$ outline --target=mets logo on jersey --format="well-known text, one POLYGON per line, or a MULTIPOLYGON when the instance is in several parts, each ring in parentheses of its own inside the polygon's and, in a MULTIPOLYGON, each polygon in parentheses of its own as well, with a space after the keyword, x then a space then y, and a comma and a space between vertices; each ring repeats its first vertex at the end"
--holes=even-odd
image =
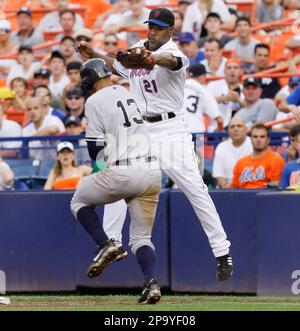
POLYGON ((239 179, 241 183, 243 183, 258 180, 264 180, 266 176, 265 175, 265 168, 262 166, 260 166, 254 170, 253 171, 253 167, 246 167, 243 171, 239 179))

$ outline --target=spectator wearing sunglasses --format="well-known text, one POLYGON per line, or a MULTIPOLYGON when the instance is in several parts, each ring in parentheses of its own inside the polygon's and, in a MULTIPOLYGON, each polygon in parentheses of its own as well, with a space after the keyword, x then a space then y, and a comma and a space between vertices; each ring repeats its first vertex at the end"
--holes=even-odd
POLYGON ((104 35, 103 48, 105 55, 112 57, 116 56, 115 55, 119 50, 119 40, 116 34, 112 33, 111 33, 104 35))
POLYGON ((78 117, 82 120, 84 117, 84 101, 85 101, 83 92, 81 88, 79 87, 75 87, 68 89, 66 92, 66 97, 65 101, 66 105, 66 111, 68 116, 73 116, 78 117))

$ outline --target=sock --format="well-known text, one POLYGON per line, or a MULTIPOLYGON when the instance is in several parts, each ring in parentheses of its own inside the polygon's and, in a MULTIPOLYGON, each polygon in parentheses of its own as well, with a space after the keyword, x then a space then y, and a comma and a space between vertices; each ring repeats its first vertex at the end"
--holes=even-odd
POLYGON ((156 253, 150 246, 146 245, 145 246, 141 246, 136 252, 136 254, 137 260, 143 273, 145 280, 146 284, 147 283, 152 279, 156 279, 156 253))
POLYGON ((98 217, 94 208, 93 207, 85 206, 87 207, 82 207, 77 213, 77 217, 79 221, 88 234, 93 238, 97 245, 101 245, 102 244, 108 240, 108 238, 106 234, 103 229, 103 226, 98 217))

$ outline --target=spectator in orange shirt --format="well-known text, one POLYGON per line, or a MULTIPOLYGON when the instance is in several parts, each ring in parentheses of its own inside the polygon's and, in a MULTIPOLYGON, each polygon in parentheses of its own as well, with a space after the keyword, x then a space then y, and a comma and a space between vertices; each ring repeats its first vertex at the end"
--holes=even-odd
POLYGON ((266 188, 267 184, 278 185, 285 163, 283 159, 276 153, 268 149, 270 141, 270 129, 263 124, 259 123, 253 126, 251 130, 251 140, 253 147, 253 153, 239 160, 235 165, 233 179, 231 185, 232 188, 257 189, 261 189, 266 188))

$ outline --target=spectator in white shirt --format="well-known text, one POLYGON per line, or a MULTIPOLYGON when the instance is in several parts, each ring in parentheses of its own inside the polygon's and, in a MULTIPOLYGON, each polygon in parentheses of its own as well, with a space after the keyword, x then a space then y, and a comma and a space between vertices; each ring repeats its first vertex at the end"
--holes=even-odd
MULTIPOLYGON (((6 119, 4 116, 3 112, 3 108, 0 102, 0 137, 3 138, 21 137, 21 128, 19 124, 14 121, 6 119)), ((16 157, 18 152, 17 149, 21 148, 22 143, 19 141, 9 141, 5 142, 0 142, 0 152, 0 156, 4 158, 9 158, 16 157), (13 150, 1 150, 3 148, 8 148, 13 150), (16 150, 13 149, 15 148, 16 150)))
MULTIPOLYGON (((61 120, 57 117, 52 115, 47 115, 46 110, 41 99, 37 97, 31 97, 28 101, 27 105, 29 114, 29 118, 30 122, 22 131, 22 136, 26 137, 31 136, 52 136, 56 135, 65 131, 65 127, 61 120)), ((39 148, 35 150, 30 150, 29 157, 36 159, 40 159, 49 157, 53 157, 55 155, 55 151, 49 150, 42 150, 41 147, 47 147, 55 145, 55 142, 43 141, 37 141, 39 140, 29 142, 29 148, 39 148)))
POLYGON ((253 149, 251 142, 251 140, 247 135, 247 128, 243 120, 238 117, 234 117, 230 122, 228 128, 229 135, 229 139, 225 141, 220 143, 217 147, 215 151, 215 155, 213 163, 213 177, 217 179, 217 184, 219 188, 229 188, 231 182, 233 177, 233 170, 235 165, 238 160, 252 153, 253 149))
POLYGON ((51 73, 49 83, 49 88, 50 88, 53 100, 52 105, 53 107, 63 109, 64 106, 62 98, 64 89, 66 85, 70 83, 70 80, 66 74, 66 65, 64 56, 58 51, 53 51, 51 55, 49 68, 51 73))
MULTIPOLYGON (((60 24, 60 20, 59 13, 68 8, 69 6, 69 0, 56 0, 55 3, 56 10, 52 12, 47 14, 42 18, 37 27, 37 29, 41 34, 45 31, 50 30, 61 30, 62 28, 60 24)), ((76 17, 75 30, 79 29, 85 26, 82 18, 79 14, 75 14, 76 17)))
POLYGON ((207 72, 211 75, 224 76, 224 71, 226 62, 226 58, 222 56, 222 52, 221 45, 219 40, 215 38, 209 38, 207 39, 206 39, 204 44, 205 56, 205 60, 201 61, 201 62, 206 68, 207 72))
POLYGON ((19 64, 14 65, 10 70, 7 79, 6 83, 9 87, 11 80, 17 77, 21 77, 29 81, 31 80, 35 71, 40 67, 40 63, 32 61, 34 60, 32 47, 27 45, 22 45, 19 47, 18 56, 18 60, 19 64))
POLYGON ((196 40, 199 40, 201 33, 202 25, 205 21, 207 14, 211 12, 214 12, 219 14, 222 20, 223 24, 223 28, 233 28, 234 22, 228 9, 223 0, 197 0, 187 8, 184 19, 182 31, 188 32, 192 32, 194 35, 196 40))
POLYGON ((71 37, 73 37, 76 19, 75 13, 73 10, 66 8, 68 9, 65 9, 59 13, 60 20, 60 24, 62 28, 62 32, 55 36, 55 40, 61 41, 62 38, 66 36, 71 37))

